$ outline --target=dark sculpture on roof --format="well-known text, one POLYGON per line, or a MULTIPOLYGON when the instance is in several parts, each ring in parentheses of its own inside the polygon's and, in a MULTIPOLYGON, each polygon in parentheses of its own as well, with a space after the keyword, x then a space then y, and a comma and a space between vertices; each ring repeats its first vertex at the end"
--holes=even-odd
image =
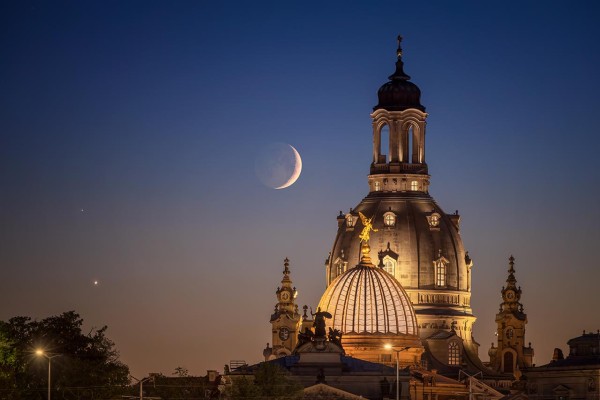
POLYGON ((305 328, 304 332, 299 332, 298 336, 298 340, 297 347, 298 347, 306 343, 311 342, 313 337, 314 337, 314 333, 308 328, 305 328))
POLYGON ((331 319, 332 315, 326 311, 321 311, 319 306, 316 313, 312 313, 311 309, 311 314, 314 318, 313 328, 315 328, 314 337, 326 337, 326 327, 325 318, 331 319))
POLYGON ((339 331, 341 330, 329 328, 328 339, 331 342, 338 345, 338 346, 342 347, 341 341, 342 337, 342 332, 339 331))

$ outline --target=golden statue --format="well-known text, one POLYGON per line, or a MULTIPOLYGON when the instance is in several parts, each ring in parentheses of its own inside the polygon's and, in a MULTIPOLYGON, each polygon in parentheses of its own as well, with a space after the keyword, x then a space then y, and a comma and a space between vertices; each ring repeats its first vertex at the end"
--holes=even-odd
POLYGON ((372 231, 377 233, 378 229, 374 229, 372 223, 372 221, 373 217, 369 218, 367 218, 362 212, 358 212, 361 219, 363 226, 364 226, 359 236, 360 240, 361 238, 361 243, 365 243, 368 244, 370 237, 370 232, 372 231))

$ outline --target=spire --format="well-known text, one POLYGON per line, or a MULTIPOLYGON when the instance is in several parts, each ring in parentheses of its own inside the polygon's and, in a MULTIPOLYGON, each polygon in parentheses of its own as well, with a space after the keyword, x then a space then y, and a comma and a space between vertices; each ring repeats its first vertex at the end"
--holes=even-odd
POLYGON ((509 263, 508 276, 506 280, 506 286, 502 288, 501 293, 502 293, 503 301, 501 305, 501 310, 510 310, 516 312, 523 313, 523 307, 520 302, 521 294, 522 293, 521 288, 516 285, 517 281, 515 277, 515 270, 514 266, 515 258, 511 255, 509 258, 509 263))
POLYGON ((277 297, 278 302, 276 305, 276 314, 286 313, 290 315, 294 315, 298 314, 297 310, 297 306, 295 303, 295 299, 298 293, 296 287, 293 287, 290 277, 289 260, 286 256, 284 260, 284 264, 283 277, 281 281, 281 287, 278 287, 275 293, 277 297))
POLYGON ((401 46, 402 38, 401 34, 397 36, 398 43, 397 54, 396 69, 394 73, 388 77, 391 80, 401 80, 406 81, 410 80, 410 76, 407 75, 403 70, 403 63, 402 59, 403 51, 401 46))
POLYGON ((397 52, 397 58, 400 60, 402 57, 402 50, 401 45, 402 39, 403 39, 401 35, 398 35, 397 38, 398 45, 397 52))
POLYGON ((287 282, 291 283, 291 279, 289 277, 290 272, 289 267, 289 259, 286 257, 284 260, 284 268, 283 272, 284 276, 282 280, 282 284, 287 282))
POLYGON ((516 283, 517 281, 514 275, 515 274, 514 263, 515 259, 512 254, 509 258, 509 267, 508 272, 509 274, 507 280, 506 279, 507 284, 507 288, 516 288, 516 283))

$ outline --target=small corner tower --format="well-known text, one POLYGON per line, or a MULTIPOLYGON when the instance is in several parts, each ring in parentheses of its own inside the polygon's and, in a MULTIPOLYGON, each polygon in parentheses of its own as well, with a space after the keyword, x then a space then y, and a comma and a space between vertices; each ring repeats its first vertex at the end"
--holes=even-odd
POLYGON ((277 301, 274 312, 271 316, 270 321, 272 328, 272 348, 268 343, 263 352, 266 361, 285 356, 290 355, 297 343, 297 339, 302 319, 298 311, 298 307, 295 301, 297 294, 296 288, 292 286, 292 282, 290 278, 289 260, 285 258, 284 263, 283 278, 281 282, 281 287, 278 287, 276 291, 277 301))
POLYGON ((525 327, 527 323, 527 316, 524 312, 523 304, 520 301, 522 292, 520 287, 517 287, 516 282, 514 264, 515 258, 510 255, 509 262, 508 277, 506 281, 506 286, 502 288, 501 292, 502 296, 502 301, 499 312, 496 316, 497 330, 497 348, 493 343, 489 351, 490 361, 490 366, 497 371, 512 374, 518 377, 522 368, 532 366, 534 352, 530 342, 527 348, 525 345, 525 327))

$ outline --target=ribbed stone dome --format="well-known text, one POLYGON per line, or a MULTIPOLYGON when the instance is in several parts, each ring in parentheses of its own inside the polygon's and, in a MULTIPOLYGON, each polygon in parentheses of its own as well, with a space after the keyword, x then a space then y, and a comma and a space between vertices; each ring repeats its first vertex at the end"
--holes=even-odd
POLYGON ((409 297, 394 277, 378 267, 359 264, 338 277, 329 286, 320 300, 319 306, 322 311, 328 311, 333 317, 327 323, 332 327, 339 330, 344 334, 399 334, 418 335, 416 318, 409 297))

